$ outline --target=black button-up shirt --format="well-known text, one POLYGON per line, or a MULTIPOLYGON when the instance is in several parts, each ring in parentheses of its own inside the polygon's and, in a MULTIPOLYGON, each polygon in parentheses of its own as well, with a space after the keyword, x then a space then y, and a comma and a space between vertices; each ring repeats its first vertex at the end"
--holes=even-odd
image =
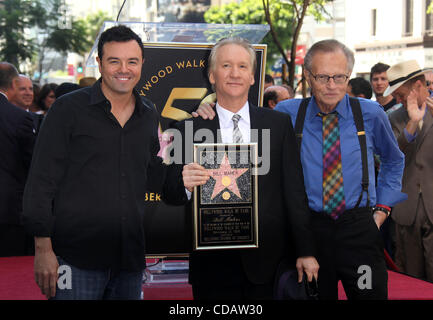
MULTIPOLYGON (((147 179, 149 170, 160 170, 165 173, 160 158, 156 156, 159 149, 159 144, 157 131, 158 117, 154 107, 134 91, 136 100, 135 111, 123 128, 111 112, 111 105, 102 93, 100 80, 94 86, 76 91, 59 98, 50 109, 42 126, 36 144, 32 164, 24 195, 24 222, 27 229, 32 235, 39 237, 51 237, 55 254, 77 267, 87 269, 102 269, 109 268, 117 270, 138 271, 145 267, 145 243, 143 227, 143 219, 145 208, 144 198, 148 183, 147 179)), ((161 174, 160 178, 164 179, 165 174, 161 174)))

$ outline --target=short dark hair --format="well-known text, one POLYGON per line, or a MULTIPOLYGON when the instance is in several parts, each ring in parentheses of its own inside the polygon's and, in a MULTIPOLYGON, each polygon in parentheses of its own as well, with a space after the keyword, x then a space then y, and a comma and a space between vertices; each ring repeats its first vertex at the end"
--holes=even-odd
POLYGON ((356 96, 360 96, 358 95, 363 94, 365 98, 370 99, 371 99, 372 95, 372 88, 369 81, 368 81, 361 77, 357 77, 357 78, 350 79, 348 84, 351 86, 351 89, 352 93, 356 96))
POLYGON ((265 92, 263 98, 263 107, 271 108, 269 105, 269 101, 274 101, 276 104, 278 100, 277 90, 269 90, 265 92))
POLYGON ((45 111, 49 110, 48 109, 43 100, 48 96, 50 92, 54 92, 53 93, 55 96, 55 92, 58 86, 56 83, 48 83, 44 85, 43 85, 40 91, 36 100, 36 104, 38 105, 41 110, 45 111))
POLYGON ((15 66, 7 62, 0 62, 0 89, 3 90, 7 90, 11 88, 12 86, 13 80, 19 76, 19 74, 15 66))
POLYGON ((100 35, 98 43, 98 57, 102 62, 103 51, 103 47, 105 43, 110 42, 127 42, 133 40, 137 42, 142 52, 142 57, 144 61, 144 49, 142 41, 140 37, 133 31, 128 27, 124 25, 119 25, 113 27, 106 30, 100 35))
POLYGON ((274 80, 272 76, 269 74, 265 74, 265 83, 270 83, 274 84, 274 80))
POLYGON ((378 63, 377 63, 371 68, 370 75, 370 81, 371 81, 374 74, 378 73, 382 73, 387 71, 390 67, 391 66, 380 62, 378 63))

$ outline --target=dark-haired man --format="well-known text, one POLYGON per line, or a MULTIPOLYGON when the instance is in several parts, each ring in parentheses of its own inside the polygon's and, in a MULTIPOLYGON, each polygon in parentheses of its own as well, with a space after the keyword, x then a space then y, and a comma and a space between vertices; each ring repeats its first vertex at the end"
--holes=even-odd
POLYGON ((143 46, 140 38, 130 29, 124 26, 116 26, 101 33, 98 45, 98 61, 101 79, 92 86, 77 90, 56 100, 47 115, 40 132, 24 197, 24 215, 26 227, 35 238, 35 279, 42 292, 49 298, 64 299, 140 299, 142 280, 142 271, 145 266, 145 249, 143 225, 144 207, 144 195, 148 181, 149 166, 162 164, 156 156, 159 149, 157 130, 157 115, 151 102, 140 97, 134 88, 140 79, 143 61, 143 46), (64 285, 56 287, 58 265, 70 271, 70 279, 64 279, 64 285))
POLYGON ((367 99, 371 99, 372 95, 372 88, 369 82, 363 78, 362 77, 358 77, 349 80, 347 91, 348 95, 352 97, 358 97, 367 99))
POLYGON ((377 101, 384 109, 388 114, 397 109, 401 106, 391 95, 385 96, 384 97, 384 93, 387 88, 389 84, 387 73, 387 70, 391 67, 388 65, 380 62, 376 64, 371 68, 370 79, 371 85, 377 101))

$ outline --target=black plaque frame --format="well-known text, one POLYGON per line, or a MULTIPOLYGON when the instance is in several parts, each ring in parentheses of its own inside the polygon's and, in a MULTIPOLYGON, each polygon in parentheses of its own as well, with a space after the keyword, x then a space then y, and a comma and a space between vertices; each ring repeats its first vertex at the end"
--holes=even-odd
POLYGON ((259 244, 258 233, 258 206, 257 143, 244 143, 240 144, 194 144, 194 161, 222 177, 218 178, 211 177, 205 185, 194 188, 194 216, 193 227, 194 237, 193 250, 202 250, 232 249, 249 248, 258 248, 259 244), (224 172, 224 164, 230 167, 231 172, 236 171, 239 175, 234 180, 235 187, 224 185, 224 179, 232 180, 224 172))

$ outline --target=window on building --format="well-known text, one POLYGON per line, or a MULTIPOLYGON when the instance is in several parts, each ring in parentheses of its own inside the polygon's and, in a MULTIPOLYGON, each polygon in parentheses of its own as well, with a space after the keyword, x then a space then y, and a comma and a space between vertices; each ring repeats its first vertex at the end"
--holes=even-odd
POLYGON ((425 23, 425 30, 428 31, 433 31, 433 9, 431 13, 427 13, 427 10, 432 2, 433 2, 433 0, 426 0, 426 4, 425 8, 426 12, 425 23))
POLYGON ((371 22, 372 22, 371 27, 371 34, 372 36, 376 36, 376 29, 377 13, 377 9, 372 9, 371 22))
POLYGON ((404 0, 405 8, 404 13, 405 11, 404 35, 407 36, 411 36, 413 32, 413 0, 404 0))

